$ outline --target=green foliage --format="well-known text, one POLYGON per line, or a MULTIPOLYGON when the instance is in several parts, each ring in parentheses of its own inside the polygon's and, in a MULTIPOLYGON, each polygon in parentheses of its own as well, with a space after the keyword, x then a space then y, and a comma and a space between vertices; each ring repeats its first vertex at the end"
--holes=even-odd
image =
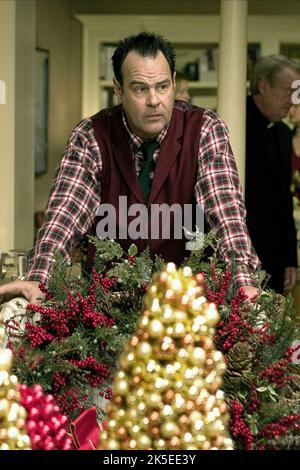
MULTIPOLYGON (((28 323, 42 328, 53 336, 53 340, 46 340, 33 347, 28 328, 19 333, 21 341, 15 341, 12 335, 10 344, 15 354, 15 371, 21 383, 39 383, 48 391, 54 391, 58 397, 65 397, 70 391, 77 394, 80 406, 88 406, 89 401, 85 401, 91 377, 97 378, 97 390, 107 393, 106 381, 111 379, 118 365, 118 357, 128 339, 134 334, 143 303, 144 294, 153 273, 163 269, 165 263, 158 255, 153 262, 148 249, 139 255, 135 246, 131 245, 126 254, 117 242, 91 238, 96 250, 95 263, 96 270, 89 278, 71 279, 60 255, 54 254, 54 261, 48 286, 48 299, 43 306, 40 320, 33 320, 33 313, 40 311, 32 306, 28 313, 28 323), (109 369, 104 379, 89 367, 76 365, 70 360, 85 361, 91 357, 109 369), (90 311, 95 320, 101 315, 115 323, 91 325, 87 319, 90 311), (63 319, 70 332, 59 335, 55 329, 63 319), (66 385, 59 387, 55 381, 56 373, 64 378, 66 385), (49 322, 54 309, 54 326, 49 322), (71 317, 75 307, 77 316, 71 317)), ((292 363, 288 351, 294 340, 300 338, 299 331, 293 322, 293 307, 291 299, 283 297, 270 290, 260 292, 256 301, 252 303, 235 290, 234 277, 239 268, 233 260, 230 264, 231 276, 225 263, 218 258, 220 243, 211 232, 205 239, 200 249, 192 252, 183 264, 191 267, 194 274, 201 272, 204 277, 204 294, 208 300, 217 303, 220 319, 215 338, 216 347, 224 354, 228 366, 223 378, 222 388, 231 411, 232 404, 238 402, 243 406, 242 420, 251 433, 253 448, 296 448, 299 443, 299 430, 291 426, 276 439, 264 436, 264 427, 281 422, 286 417, 300 413, 300 368, 292 363), (273 371, 278 367, 280 379, 273 371), (281 363, 284 357, 289 359, 286 364, 281 363)), ((247 448, 242 435, 235 437, 237 448, 247 448)), ((234 429, 234 412, 229 425, 234 429)))

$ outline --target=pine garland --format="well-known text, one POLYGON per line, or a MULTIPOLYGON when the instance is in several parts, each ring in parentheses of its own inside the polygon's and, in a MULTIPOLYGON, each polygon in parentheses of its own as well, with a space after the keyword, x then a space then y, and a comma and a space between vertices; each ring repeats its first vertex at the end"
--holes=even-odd
MULTIPOLYGON (((133 244, 126 254, 117 242, 93 239, 96 250, 95 269, 88 278, 73 280, 69 277, 60 257, 55 255, 50 280, 45 290, 47 299, 41 308, 30 304, 27 309, 27 320, 25 331, 18 330, 17 322, 11 321, 6 325, 15 359, 15 372, 21 382, 29 385, 40 383, 46 391, 52 391, 63 412, 68 414, 71 419, 91 404, 88 397, 88 387, 95 387, 101 395, 110 398, 112 392, 106 384, 116 371, 119 356, 125 343, 134 332, 143 302, 144 294, 154 272, 162 268, 163 260, 158 257, 153 263, 147 250, 139 256, 133 244), (41 319, 33 321, 33 316, 38 313, 41 319)), ((223 377, 223 388, 230 410, 229 429, 238 449, 299 449, 300 433, 300 367, 291 361, 295 353, 292 343, 300 338, 298 329, 292 321, 293 309, 291 299, 283 297, 270 290, 262 292, 254 303, 250 304, 242 290, 236 290, 234 279, 238 267, 234 262, 228 267, 218 259, 219 242, 212 233, 204 239, 202 250, 194 251, 184 263, 192 268, 194 274, 201 272, 204 277, 204 296, 217 305, 221 319, 215 334, 216 348, 223 352, 227 363, 227 371, 223 377), (205 258, 204 251, 207 247, 211 255, 205 258)))

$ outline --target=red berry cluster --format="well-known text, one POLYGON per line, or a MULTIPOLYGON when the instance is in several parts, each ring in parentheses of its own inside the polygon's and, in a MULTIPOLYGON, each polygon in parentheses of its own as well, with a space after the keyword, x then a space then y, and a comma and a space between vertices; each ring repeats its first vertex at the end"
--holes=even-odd
POLYGON ((26 322, 25 325, 30 345, 30 349, 34 349, 39 346, 45 342, 49 342, 53 340, 54 336, 46 331, 46 329, 41 326, 36 326, 30 322, 26 322))
POLYGON ((101 286, 103 287, 104 291, 108 292, 114 284, 114 280, 111 279, 107 277, 101 277, 100 282, 101 286))
POLYGON ((258 409, 261 403, 261 401, 258 397, 256 388, 254 387, 252 387, 250 391, 250 399, 249 412, 252 413, 258 409))
POLYGON ((130 264, 134 264, 136 261, 136 257, 134 256, 128 256, 128 261, 130 264))
POLYGON ((55 301, 55 299, 45 285, 46 284, 40 283, 39 286, 39 288, 44 295, 45 293, 45 300, 48 300, 55 301))
POLYGON ((54 394, 57 394, 60 389, 66 386, 67 382, 66 383, 66 378, 65 374, 59 372, 55 372, 53 378, 53 382, 52 389, 54 394))
MULTIPOLYGON (((68 311, 60 308, 56 308, 39 306, 34 304, 28 304, 27 309, 35 312, 41 314, 41 321, 42 325, 47 331, 55 336, 55 337, 60 338, 70 335, 70 329, 68 323, 68 311)), ((30 324, 30 322, 27 323, 30 324)))
MULTIPOLYGON (((208 301, 217 304, 215 305, 219 305, 223 304, 226 298, 231 281, 232 273, 227 271, 223 274, 220 274, 219 278, 218 279, 218 287, 213 289, 206 288, 206 281, 204 278, 204 286, 206 297, 208 301)), ((217 280, 216 273, 214 268, 213 266, 214 271, 213 272, 213 277, 212 275, 213 280, 217 280)))
MULTIPOLYGON (((237 341, 247 341, 250 335, 256 332, 255 328, 246 320, 248 313, 248 304, 244 302, 248 297, 242 288, 240 288, 234 298, 230 300, 231 311, 228 319, 220 321, 216 331, 215 340, 219 348, 224 352, 230 350, 237 341)), ((232 276, 231 272, 226 272, 217 278, 216 269, 213 269, 212 278, 216 281, 213 289, 209 289, 207 279, 204 280, 204 294, 208 300, 220 306, 226 302, 226 298, 231 281, 232 276)))
POLYGON ((141 291, 142 293, 146 293, 148 289, 148 284, 144 283, 141 285, 141 291))
POLYGON ((245 314, 238 310, 237 304, 232 303, 232 310, 229 317, 227 321, 221 320, 217 327, 215 336, 215 340, 218 344, 219 348, 224 352, 230 350, 236 342, 241 341, 247 341, 249 335, 253 335, 256 331, 254 327, 245 319, 245 314))
POLYGON ((295 429, 300 430, 300 414, 292 414, 287 416, 279 421, 266 424, 262 429, 259 435, 259 438, 264 438, 273 439, 276 437, 286 434, 288 430, 295 429))
POLYGON ((63 393, 58 394, 54 395, 58 405, 62 411, 69 419, 77 417, 86 407, 85 403, 89 397, 81 395, 79 390, 75 389, 68 388, 68 390, 63 393))
POLYGON ((243 411, 243 406, 238 400, 233 400, 230 405, 230 410, 231 412, 229 426, 229 430, 232 436, 236 440, 241 440, 245 450, 253 450, 253 436, 249 428, 245 422, 242 417, 243 411))
POLYGON ((42 387, 37 384, 29 388, 27 385, 20 385, 19 388, 21 395, 21 405, 27 410, 27 415, 26 428, 31 441, 32 450, 72 450, 74 447, 72 440, 67 433, 67 417, 62 414, 52 395, 46 395, 42 387))
POLYGON ((288 378, 286 376, 289 364, 290 364, 290 359, 286 358, 286 359, 279 360, 279 361, 272 365, 262 370, 259 374, 259 379, 262 380, 267 377, 270 382, 275 384, 278 387, 282 386, 287 380, 288 378))
POLYGON ((106 388, 105 390, 101 390, 98 394, 106 399, 111 400, 112 398, 112 389, 110 388, 106 388))
POLYGON ((105 364, 97 362, 93 356, 90 356, 85 359, 79 360, 70 360, 70 363, 80 368, 80 369, 84 369, 84 374, 86 374, 87 379, 91 385, 91 386, 96 387, 104 382, 108 377, 110 373, 109 368, 105 364))
MULTIPOLYGON (((110 278, 105 276, 101 276, 97 273, 95 269, 93 269, 92 276, 92 280, 91 284, 89 288, 89 293, 90 299, 92 299, 95 293, 95 291, 98 285, 101 285, 104 291, 107 292, 113 287, 116 282, 116 278, 110 278)), ((96 297, 94 297, 95 299, 96 301, 96 297)))
POLYGON ((111 327, 115 325, 115 321, 113 319, 109 318, 103 314, 98 312, 94 310, 94 306, 89 297, 87 298, 83 297, 79 292, 78 294, 79 302, 80 302, 82 322, 85 327, 90 327, 94 329, 100 326, 111 327))

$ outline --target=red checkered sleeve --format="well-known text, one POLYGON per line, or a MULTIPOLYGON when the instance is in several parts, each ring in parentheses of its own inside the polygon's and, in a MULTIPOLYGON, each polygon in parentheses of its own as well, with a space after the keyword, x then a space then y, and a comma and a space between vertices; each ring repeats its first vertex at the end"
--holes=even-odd
POLYGON ((94 137, 91 121, 88 119, 81 122, 72 132, 67 146, 56 172, 45 213, 45 221, 38 234, 38 238, 34 249, 29 256, 29 271, 25 279, 43 282, 47 281, 53 253, 55 249, 61 253, 65 261, 69 261, 69 253, 73 242, 83 234, 87 232, 91 225, 100 202, 100 185, 101 161, 99 149, 94 137))
POLYGON ((246 211, 234 157, 230 146, 227 125, 213 111, 204 111, 202 129, 199 145, 199 161, 197 183, 195 189, 196 200, 203 209, 210 226, 216 229, 216 234, 222 242, 220 249, 222 258, 229 264, 233 261, 237 264, 238 270, 235 280, 236 286, 240 287, 248 285, 257 286, 259 282, 255 279, 260 263, 251 242, 245 221, 246 211))

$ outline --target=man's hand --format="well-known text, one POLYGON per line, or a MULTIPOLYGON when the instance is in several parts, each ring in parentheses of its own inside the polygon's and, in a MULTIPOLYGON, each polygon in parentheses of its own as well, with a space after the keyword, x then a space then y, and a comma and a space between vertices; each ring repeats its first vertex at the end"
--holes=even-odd
POLYGON ((244 286, 243 289, 247 296, 248 296, 249 300, 255 300, 258 294, 258 289, 256 287, 252 286, 244 286))
POLYGON ((296 276, 297 272, 296 271, 296 267, 286 267, 284 273, 284 286, 283 288, 285 293, 290 290, 295 286, 296 282, 296 276))
POLYGON ((8 300, 15 297, 19 297, 19 296, 23 297, 30 303, 40 304, 45 296, 42 292, 38 287, 40 283, 39 281, 29 281, 17 280, 0 286, 0 302, 8 300))

